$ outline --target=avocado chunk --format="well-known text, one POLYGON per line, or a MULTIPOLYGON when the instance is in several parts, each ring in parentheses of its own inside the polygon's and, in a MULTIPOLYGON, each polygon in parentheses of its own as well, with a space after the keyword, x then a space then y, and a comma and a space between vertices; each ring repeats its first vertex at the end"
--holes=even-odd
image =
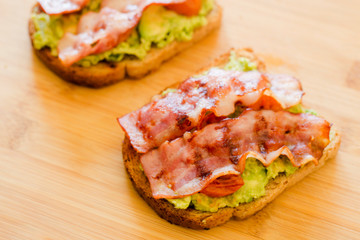
POLYGON ((169 31, 171 24, 167 19, 171 18, 171 15, 174 15, 173 12, 168 11, 163 7, 154 5, 145 10, 139 24, 138 29, 141 37, 148 41, 155 42, 159 42, 166 37, 169 31))

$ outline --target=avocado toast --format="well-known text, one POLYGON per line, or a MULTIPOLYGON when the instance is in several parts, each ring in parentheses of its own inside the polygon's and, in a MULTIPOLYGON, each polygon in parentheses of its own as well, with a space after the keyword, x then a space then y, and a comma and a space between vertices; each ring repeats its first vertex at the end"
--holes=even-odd
MULTIPOLYGON (((140 109, 119 119, 120 124, 126 132, 126 137, 123 144, 123 156, 125 167, 136 190, 155 211, 163 218, 172 223, 186 227, 197 229, 208 229, 224 223, 233 217, 241 219, 247 218, 263 208, 288 187, 299 181, 312 172, 324 165, 326 161, 334 157, 340 145, 340 135, 337 129, 311 110, 308 110, 301 105, 302 90, 300 86, 293 85, 291 92, 287 92, 286 96, 293 96, 298 100, 294 101, 288 98, 282 98, 278 87, 271 88, 273 93, 266 90, 261 93, 269 97, 265 102, 261 100, 261 106, 251 103, 245 111, 243 106, 235 108, 235 112, 224 119, 210 119, 204 129, 193 129, 190 120, 177 119, 177 124, 184 124, 190 127, 182 133, 176 132, 173 138, 169 138, 171 132, 167 131, 165 135, 167 140, 156 142, 162 135, 161 131, 157 134, 155 139, 145 137, 145 141, 154 142, 147 149, 138 134, 131 126, 135 116, 141 116, 147 120, 143 126, 141 121, 136 124, 141 129, 146 129, 147 136, 151 136, 151 118, 145 115, 140 109), (227 173, 231 172, 230 179, 240 178, 244 182, 228 181, 221 177, 214 177, 201 188, 197 187, 217 170, 208 172, 208 165, 196 163, 206 161, 214 156, 227 156, 226 148, 232 151, 247 146, 247 140, 241 145, 233 145, 232 137, 218 138, 215 142, 216 148, 209 145, 213 136, 217 136, 220 132, 213 130, 211 126, 216 126, 215 129, 222 129, 233 121, 241 121, 245 124, 244 131, 252 128, 248 121, 243 121, 250 113, 256 116, 279 115, 280 122, 267 121, 269 125, 276 124, 265 132, 261 124, 263 120, 251 121, 258 129, 254 137, 263 139, 254 146, 260 146, 259 152, 252 150, 230 155, 231 163, 225 166, 239 166, 240 175, 227 169, 227 173), (284 142, 284 146, 267 151, 271 147, 270 142, 276 141, 270 135, 282 129, 281 124, 291 118, 296 120, 292 127, 277 136, 281 138, 289 133, 290 138, 284 142), (192 179, 198 184, 187 184, 179 185, 179 182, 168 182, 169 178, 185 181, 177 176, 191 176, 191 174, 184 175, 194 163, 195 159, 197 178, 192 179), (284 109, 278 108, 272 100, 276 98, 281 99, 285 102, 290 102, 284 109), (206 148, 198 147, 203 145, 200 135, 205 135, 206 148), (300 124, 305 118, 311 119, 307 122, 300 124), (199 157, 209 153, 210 158, 199 157), (232 193, 228 194, 227 189, 231 189, 232 193), (183 167, 184 171, 176 171, 183 167), (170 165, 165 167, 168 160, 170 165), (293 141, 289 146, 289 139, 293 141), (177 173, 172 176, 171 171, 177 173), (219 133, 209 134, 214 131, 219 133), (179 166, 178 159, 182 162, 179 166)), ((237 50, 222 56, 213 65, 199 73, 194 78, 209 75, 213 67, 222 69, 246 71, 251 75, 252 70, 265 71, 265 65, 250 50, 237 50)), ((171 87, 153 99, 165 98, 169 92, 174 92, 171 87)), ((147 106, 153 107, 157 105, 156 100, 151 104, 143 107, 148 112, 147 106)), ((242 104, 249 102, 249 98, 242 98, 242 104)), ((211 160, 213 166, 219 162, 211 160)), ((170 118, 166 115, 162 122, 170 118)), ((182 89, 184 82, 178 87, 182 89)), ((271 79, 271 74, 266 77, 271 79)))
POLYGON ((114 47, 108 50, 88 55, 69 65, 69 61, 65 64, 59 57, 59 42, 67 42, 63 38, 78 31, 82 17, 93 12, 97 13, 106 7, 101 7, 102 1, 96 0, 91 0, 81 11, 67 14, 53 15, 46 14, 39 5, 35 5, 29 24, 29 32, 36 55, 52 70, 61 77, 68 81, 81 85, 97 88, 117 82, 127 76, 133 78, 140 78, 159 67, 162 63, 206 36, 220 25, 222 10, 213 0, 203 0, 199 11, 196 15, 189 17, 178 13, 159 5, 152 5, 146 8, 142 14, 138 24, 132 29, 126 33, 126 38, 114 47))

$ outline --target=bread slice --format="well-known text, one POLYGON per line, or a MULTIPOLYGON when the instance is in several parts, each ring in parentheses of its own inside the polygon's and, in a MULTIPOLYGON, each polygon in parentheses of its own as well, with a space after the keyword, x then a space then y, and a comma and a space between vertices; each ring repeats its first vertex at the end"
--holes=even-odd
MULTIPOLYGON (((102 62, 90 67, 82 67, 74 64, 70 67, 66 67, 60 62, 59 58, 55 57, 50 54, 50 49, 46 48, 40 50, 34 49, 35 53, 48 68, 67 81, 80 85, 96 88, 98 88, 118 82, 126 77, 135 78, 140 78, 153 71, 156 69, 165 61, 199 41, 220 26, 222 15, 222 8, 216 3, 213 10, 207 15, 207 23, 204 27, 199 28, 194 31, 192 40, 188 41, 175 41, 162 48, 152 48, 143 60, 128 57, 119 62, 102 62)), ((31 41, 36 30, 33 21, 29 20, 29 33, 31 41)))
MULTIPOLYGON (((128 137, 125 138, 122 149, 124 164, 128 174, 136 190, 149 205, 154 209, 157 214, 171 223, 194 229, 208 229, 222 224, 234 217, 240 219, 244 219, 251 216, 263 208, 287 188, 298 182, 312 172, 324 165, 327 160, 334 158, 340 145, 340 133, 333 125, 331 128, 330 141, 317 165, 312 162, 310 162, 288 177, 284 174, 280 174, 274 179, 270 180, 266 187, 266 195, 255 200, 249 203, 240 204, 239 206, 234 208, 228 207, 219 209, 216 213, 199 211, 192 208, 184 209, 177 209, 165 199, 153 199, 150 185, 146 176, 140 167, 140 155, 131 145, 128 137)), ((253 54, 251 50, 247 49, 237 50, 237 55, 241 56, 245 56, 251 59, 258 64, 258 69, 262 71, 265 69, 264 63, 253 54)), ((221 66, 227 62, 229 53, 222 56, 218 59, 209 67, 217 66, 221 66)))

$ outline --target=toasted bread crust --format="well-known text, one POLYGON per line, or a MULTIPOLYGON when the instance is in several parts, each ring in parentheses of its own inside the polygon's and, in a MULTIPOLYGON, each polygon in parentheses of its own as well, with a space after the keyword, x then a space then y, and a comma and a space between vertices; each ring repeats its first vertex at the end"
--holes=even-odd
MULTIPOLYGON (((75 64, 69 67, 65 67, 57 57, 52 56, 48 48, 38 50, 33 47, 35 53, 48 68, 67 81, 80 85, 96 88, 103 87, 117 82, 123 79, 127 76, 131 78, 140 78, 153 71, 159 67, 162 63, 199 41, 211 32, 219 27, 221 23, 222 11, 221 7, 215 3, 214 9, 208 14, 207 19, 208 23, 204 26, 194 31, 192 40, 179 42, 175 41, 160 49, 158 48, 152 48, 143 60, 127 58, 119 62, 102 62, 90 67, 82 67, 75 64)), ((30 18, 29 25, 29 33, 31 41, 36 30, 33 22, 30 18)))
MULTIPOLYGON (((140 155, 131 145, 128 137, 125 138, 122 149, 124 164, 130 178, 136 190, 149 205, 155 210, 157 214, 171 223, 194 229, 208 229, 222 224, 234 217, 239 219, 243 219, 251 216, 263 208, 287 188, 298 182, 312 172, 324 165, 327 160, 334 158, 340 145, 340 132, 333 126, 331 129, 331 141, 325 149, 322 156, 317 166, 312 161, 299 169, 293 174, 287 177, 285 174, 281 174, 277 177, 269 182, 266 187, 266 195, 249 203, 241 204, 235 208, 228 207, 220 209, 215 213, 199 211, 192 208, 184 209, 177 209, 165 199, 153 199, 149 181, 140 168, 140 155)), ((265 71, 265 64, 257 57, 253 54, 251 49, 242 49, 240 50, 235 50, 238 56, 245 56, 256 62, 260 71, 265 71)), ((209 69, 214 66, 221 66, 227 62, 230 52, 228 52, 217 59, 214 63, 203 70, 209 69)))

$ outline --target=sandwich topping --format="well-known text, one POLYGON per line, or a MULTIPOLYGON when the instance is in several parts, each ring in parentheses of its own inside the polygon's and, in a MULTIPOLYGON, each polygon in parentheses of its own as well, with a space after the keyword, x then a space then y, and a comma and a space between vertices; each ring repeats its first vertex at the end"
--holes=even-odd
POLYGON ((239 72, 241 71, 229 71, 213 68, 207 74, 189 78, 180 85, 176 91, 170 92, 163 96, 159 96, 151 102, 138 110, 126 115, 119 119, 119 123, 126 133, 130 140, 133 147, 140 153, 145 153, 151 149, 159 146, 165 141, 174 139, 181 136, 187 131, 194 129, 198 129, 215 119, 218 120, 225 118, 234 112, 236 104, 254 109, 266 109, 279 110, 289 108, 301 102, 303 93, 300 82, 296 79, 290 76, 273 74, 264 74, 257 71, 239 72))
POLYGON ((200 211, 215 212, 224 207, 235 207, 266 195, 266 186, 273 179, 280 175, 291 175, 310 161, 316 165, 333 136, 329 123, 317 115, 313 110, 305 109, 301 104, 303 93, 300 82, 294 78, 286 75, 261 73, 256 70, 257 64, 244 57, 238 57, 235 52, 231 52, 228 63, 222 69, 213 68, 204 73, 190 78, 181 83, 177 89, 168 89, 153 98, 150 103, 139 109, 118 119, 133 148, 139 153, 141 168, 149 181, 154 199, 164 198, 179 209, 194 208, 200 211))
MULTIPOLYGON (((219 183, 214 180, 224 176, 234 179, 237 187, 232 188, 233 192, 242 186, 241 175, 244 171, 247 158, 256 158, 266 167, 280 156, 286 156, 294 167, 300 167, 312 160, 316 165, 329 141, 330 124, 322 118, 309 114, 293 114, 286 111, 258 110, 245 110, 238 118, 221 120, 221 122, 208 125, 202 129, 185 135, 170 142, 166 141, 160 147, 141 156, 141 163, 145 173, 149 180, 154 198, 177 198, 195 194, 202 191, 207 192, 206 187, 215 188, 222 181, 226 184, 226 178, 219 183)), ((225 194, 213 194, 212 196, 220 197, 229 194, 228 190, 225 194)), ((214 193, 213 188, 209 191, 214 193)))
MULTIPOLYGON (((84 67, 90 67, 102 62, 119 62, 125 59, 144 59, 149 51, 153 48, 162 48, 175 41, 188 41, 192 39, 193 34, 196 29, 207 24, 207 15, 211 12, 214 7, 214 0, 201 0, 201 7, 197 15, 194 15, 194 8, 200 0, 187 0, 184 4, 169 5, 164 6, 157 4, 153 4, 145 9, 142 13, 138 23, 130 32, 127 38, 123 36, 124 40, 112 48, 104 52, 100 51, 106 49, 103 44, 96 47, 96 43, 89 47, 95 47, 102 53, 86 55, 74 64, 84 67), (187 16, 181 9, 187 9, 187 16), (195 1, 195 5, 191 3, 195 1)), ((138 1, 128 0, 124 1, 112 0, 89 0, 83 8, 74 12, 58 10, 74 4, 69 0, 56 1, 50 0, 39 0, 39 5, 34 8, 31 18, 35 28, 32 38, 34 48, 38 50, 48 48, 52 56, 59 57, 58 43, 67 35, 69 39, 63 42, 62 48, 70 50, 78 37, 78 26, 81 21, 81 31, 85 31, 86 27, 90 31, 92 26, 96 24, 95 20, 103 20, 107 17, 112 17, 100 13, 102 8, 109 8, 119 12, 119 9, 130 9, 134 10, 137 4, 144 1, 140 0, 138 1), (51 10, 46 10, 46 5, 53 6, 57 6, 55 10, 59 12, 63 11, 63 14, 51 14, 51 10), (81 20, 83 15, 85 20, 81 20)), ((73 60, 80 58, 75 52, 79 54, 85 52, 74 51, 74 55, 69 54, 73 60)), ((91 39, 95 33, 89 33, 89 39, 91 39)), ((86 49, 88 46, 85 44, 82 48, 86 49)), ((78 0, 75 4, 82 5, 78 0)), ((118 36, 110 35, 116 39, 118 36)), ((100 38, 100 33, 96 35, 100 38)), ((100 43, 105 42, 103 39, 100 43)), ((86 34, 83 37, 85 40, 86 34)))
MULTIPOLYGON (((201 5, 201 0, 127 0, 123 1, 119 0, 103 0, 101 6, 102 7, 108 7, 117 10, 121 12, 131 12, 141 8, 145 8, 152 4, 166 5, 168 8, 180 13, 181 14, 190 16, 195 15, 199 12, 201 5)), ((80 11, 88 4, 90 0, 38 0, 38 2, 45 13, 50 15, 71 13, 80 11)))
MULTIPOLYGON (((202 0, 133 0, 129 1, 103 0, 101 4, 100 12, 89 12, 81 16, 77 28, 76 33, 66 32, 59 42, 57 47, 60 59, 65 66, 69 66, 85 57, 90 55, 103 53, 114 48, 129 37, 133 30, 138 24, 142 16, 144 10, 153 5, 162 5, 180 14, 188 16, 193 16, 198 14, 202 5, 202 0)), ((55 14, 76 12, 82 9, 90 0, 64 0, 59 2, 58 0, 39 0, 40 5, 46 14, 55 14)))
POLYGON ((90 1, 88 0, 38 0, 38 2, 45 13, 50 14, 62 14, 71 13, 79 11, 86 6, 86 4, 90 1))

